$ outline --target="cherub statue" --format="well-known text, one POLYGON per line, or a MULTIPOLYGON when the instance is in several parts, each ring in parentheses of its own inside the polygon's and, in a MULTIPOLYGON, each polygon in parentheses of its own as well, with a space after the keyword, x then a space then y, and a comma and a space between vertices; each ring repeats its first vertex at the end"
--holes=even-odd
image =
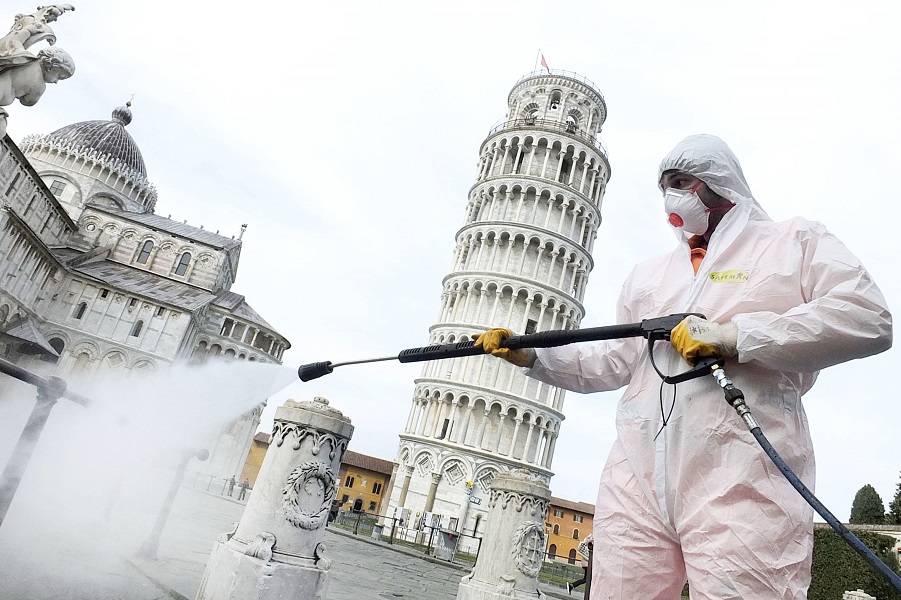
POLYGON ((72 76, 76 67, 70 55, 61 49, 52 47, 56 41, 56 36, 48 24, 67 11, 75 9, 69 4, 39 6, 37 12, 28 15, 18 14, 9 33, 0 39, 0 137, 6 134, 6 118, 8 114, 2 107, 11 104, 18 99, 22 105, 31 106, 37 102, 46 89, 46 83, 54 83, 72 76), (43 49, 35 55, 28 51, 29 47, 45 39, 51 47, 43 49))

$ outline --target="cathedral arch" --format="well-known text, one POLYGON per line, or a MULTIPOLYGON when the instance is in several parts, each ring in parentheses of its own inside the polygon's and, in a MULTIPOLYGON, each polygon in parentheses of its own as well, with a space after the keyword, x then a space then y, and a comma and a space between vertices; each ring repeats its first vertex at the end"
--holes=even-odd
POLYGON ((90 204, 103 207, 109 207, 120 210, 125 210, 126 208, 124 202, 112 195, 105 193, 98 193, 88 198, 85 204, 90 204))
POLYGON ((450 457, 445 459, 439 470, 450 485, 457 485, 464 481, 469 481, 469 475, 471 471, 469 467, 461 458, 455 457, 450 457))
POLYGON ((535 102, 531 102, 525 106, 520 113, 520 118, 524 119, 528 121, 532 121, 532 125, 539 118, 540 114, 540 109, 539 105, 535 102))
POLYGON ((137 320, 134 324, 131 330, 130 335, 132 337, 139 337, 143 329, 144 324, 144 320, 137 320))
POLYGON ((421 478, 428 477, 435 469, 438 463, 437 457, 434 451, 422 449, 418 451, 414 460, 414 465, 421 478))
POLYGON ((155 246, 155 241, 153 237, 147 236, 142 242, 138 244, 138 248, 134 260, 140 264, 147 264, 148 261, 155 246))
POLYGON ((192 255, 190 251, 183 251, 180 255, 178 261, 175 266, 174 271, 175 276, 185 276, 191 263, 192 255))
POLYGON ((493 479, 501 470, 498 466, 492 465, 484 465, 479 467, 474 477, 474 483, 478 485, 479 489, 486 494, 490 492, 490 486, 493 479))
POLYGON ((102 361, 105 366, 110 369, 115 370, 122 368, 127 364, 127 360, 126 355, 122 352, 117 350, 113 350, 106 353, 103 357, 102 361))
POLYGON ((137 359, 132 368, 135 371, 142 373, 148 373, 156 371, 156 365, 153 360, 147 359, 137 359))

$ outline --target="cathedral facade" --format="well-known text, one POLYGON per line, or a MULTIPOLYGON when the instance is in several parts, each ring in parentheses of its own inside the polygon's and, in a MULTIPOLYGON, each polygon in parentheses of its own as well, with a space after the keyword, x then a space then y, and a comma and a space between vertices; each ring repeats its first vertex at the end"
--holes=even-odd
MULTIPOLYGON (((236 236, 226 236, 156 215, 157 191, 149 181, 141 152, 126 128, 133 117, 128 105, 114 110, 111 119, 74 123, 49 134, 27 136, 18 146, 6 135, 0 142, 0 351, 5 359, 44 375, 86 378, 102 376, 106 372, 151 372, 173 363, 202 363, 209 360, 241 360, 279 363, 290 342, 245 302, 245 297, 231 289, 238 271, 244 225, 236 236)), ((239 475, 263 410, 262 404, 226 427, 210 449, 214 455, 204 468, 215 476, 239 475)))
MULTIPOLYGON (((517 333, 577 329, 585 313, 582 301, 593 263, 591 252, 601 221, 601 207, 611 168, 599 135, 607 114, 604 98, 592 82, 569 71, 539 71, 520 79, 509 92, 507 118, 491 130, 480 148, 476 179, 470 190, 463 225, 457 232, 452 270, 444 277, 438 321, 430 329, 430 344, 447 344, 469 339, 470 335, 494 327, 506 327, 517 333)), ((555 446, 563 418, 564 391, 525 377, 521 370, 502 360, 484 355, 427 362, 416 382, 409 418, 400 439, 390 500, 382 514, 408 517, 414 524, 428 514, 441 515, 441 526, 478 537, 483 531, 491 481, 498 472, 522 469, 549 483, 555 446)))

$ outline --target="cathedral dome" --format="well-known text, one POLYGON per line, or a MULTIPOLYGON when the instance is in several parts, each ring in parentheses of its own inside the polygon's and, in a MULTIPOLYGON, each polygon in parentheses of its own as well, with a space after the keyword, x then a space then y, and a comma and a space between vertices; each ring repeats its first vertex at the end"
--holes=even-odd
POLYGON ((19 147, 30 160, 39 162, 56 171, 69 171, 77 175, 95 179, 116 193, 119 206, 129 212, 154 212, 157 196, 156 190, 148 180, 144 160, 138 146, 125 128, 133 120, 129 102, 115 109, 110 120, 84 121, 65 126, 47 135, 27 135, 19 147))
POLYGON ((48 141, 62 145, 81 149, 88 152, 92 151, 112 161, 118 160, 125 166, 146 177, 146 170, 142 155, 137 145, 125 128, 132 121, 132 114, 129 107, 130 101, 126 106, 118 107, 113 111, 111 121, 85 121, 65 126, 49 134, 48 141))

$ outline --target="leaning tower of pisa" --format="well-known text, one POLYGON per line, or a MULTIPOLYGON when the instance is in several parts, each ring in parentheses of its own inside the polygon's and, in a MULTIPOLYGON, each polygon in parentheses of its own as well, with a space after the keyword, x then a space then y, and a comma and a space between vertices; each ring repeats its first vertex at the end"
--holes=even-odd
MULTIPOLYGON (((454 343, 490 327, 505 326, 517 333, 578 328, 584 314, 582 299, 593 264, 591 251, 601 220, 601 205, 611 168, 599 135, 607 114, 604 100, 594 83, 574 73, 562 71, 539 71, 521 78, 509 92, 507 118, 490 131, 480 148, 476 180, 470 190, 463 224, 457 233, 451 270, 444 279, 438 321, 430 329, 430 344, 454 343)), ((488 485, 497 472, 523 468, 548 483, 551 477, 555 443, 560 432, 564 391, 525 377, 518 368, 488 355, 426 362, 418 379, 407 424, 402 434, 385 514, 401 516, 406 508, 411 522, 426 513, 441 514, 441 525, 470 535, 483 531, 480 521, 487 511, 488 485)))

